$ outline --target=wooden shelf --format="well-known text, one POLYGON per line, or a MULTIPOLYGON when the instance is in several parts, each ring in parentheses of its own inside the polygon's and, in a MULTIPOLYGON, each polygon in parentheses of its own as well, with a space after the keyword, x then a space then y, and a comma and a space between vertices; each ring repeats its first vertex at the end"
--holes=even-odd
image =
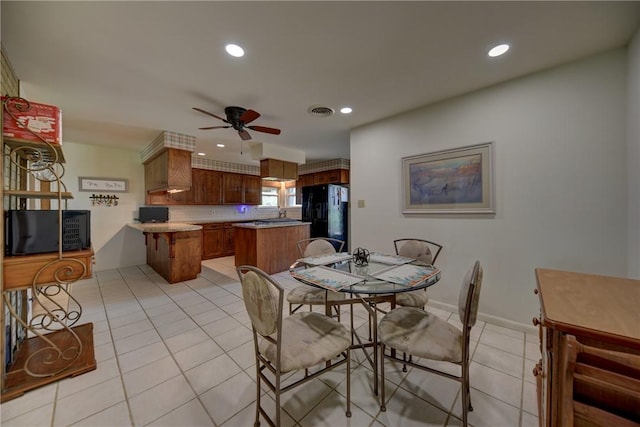
POLYGON ((47 264, 51 264, 43 270, 39 275, 36 284, 42 284, 55 283, 55 273, 61 271, 65 267, 63 279, 73 281, 92 277, 92 266, 94 253, 92 249, 82 251, 75 251, 63 252, 62 260, 52 265, 51 263, 59 258, 59 252, 32 255, 10 256, 5 256, 3 260, 3 275, 4 291, 29 288, 40 269, 44 268, 47 264), (81 265, 73 260, 78 260, 84 263, 86 269, 83 269, 81 265))
MULTIPOLYGON (((58 199, 58 192, 43 192, 39 191, 17 190, 5 190, 3 194, 6 196, 16 196, 25 198, 40 199, 58 199)), ((73 195, 69 192, 62 192, 61 195, 62 199, 73 199, 73 195)))
MULTIPOLYGON (((19 397, 28 391, 70 376, 75 376, 96 369, 97 364, 95 359, 93 337, 93 323, 88 323, 71 328, 81 341, 81 351, 79 356, 72 365, 54 375, 38 377, 30 376, 25 369, 25 362, 39 350, 50 347, 41 337, 29 338, 23 342, 15 355, 15 361, 7 373, 0 401, 4 402, 19 397)), ((77 345, 76 339, 66 330, 61 330, 45 335, 59 348, 65 349, 77 345)), ((64 366, 62 358, 54 363, 43 363, 50 372, 54 372, 64 366)), ((43 354, 50 354, 50 352, 43 352, 43 354)))

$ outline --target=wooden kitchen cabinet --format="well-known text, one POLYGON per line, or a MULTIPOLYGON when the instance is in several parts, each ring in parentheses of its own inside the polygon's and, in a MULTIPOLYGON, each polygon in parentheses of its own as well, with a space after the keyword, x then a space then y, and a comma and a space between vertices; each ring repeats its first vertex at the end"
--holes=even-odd
POLYGON ((192 188, 194 204, 201 205, 219 205, 222 201, 222 172, 212 170, 196 169, 192 169, 193 181, 192 188))
POLYGON ((223 204, 239 204, 243 203, 243 183, 242 174, 229 173, 224 173, 222 177, 222 200, 223 204))
POLYGON ((202 231, 202 253, 201 255, 202 259, 209 259, 219 257, 224 255, 224 224, 220 223, 214 224, 201 224, 203 228, 202 231))
POLYGON ((241 203, 252 205, 260 205, 262 196, 262 181, 259 176, 249 175, 243 175, 243 193, 244 201, 241 203))
POLYGON ((326 171, 314 173, 313 176, 313 185, 330 184, 349 184, 349 171, 345 169, 335 169, 326 171))
POLYGON ((201 261, 200 257, 201 249, 201 237, 202 235, 200 230, 192 230, 190 231, 180 231, 144 232, 147 258, 147 264, 151 267, 170 283, 175 283, 187 280, 195 279, 201 271, 201 261))
POLYGON ((310 223, 300 223, 265 227, 248 224, 239 224, 235 226, 235 243, 236 247, 235 260, 235 266, 246 265, 255 266, 270 274, 287 271, 292 263, 300 257, 296 242, 309 238, 310 228, 310 223))
POLYGON ((168 148, 145 164, 145 189, 147 193, 156 191, 160 192, 174 189, 189 190, 192 182, 191 167, 191 151, 168 148))
MULTIPOLYGON (((638 314, 638 301, 640 301, 640 280, 613 277, 544 269, 538 268, 536 272, 537 286, 536 291, 540 300, 541 316, 533 320, 534 325, 539 327, 541 358, 535 368, 533 373, 536 378, 540 426, 555 427, 563 427, 560 408, 562 381, 565 375, 561 368, 561 351, 563 339, 568 335, 573 335, 582 344, 599 348, 640 355, 640 318, 638 314)), ((579 382, 574 389, 574 394, 583 395, 590 393, 587 389, 580 389, 579 382)), ((616 398, 610 396, 605 396, 604 400, 616 398)))
POLYGON ((232 223, 224 223, 224 256, 230 256, 235 254, 234 228, 232 223))
POLYGON ((222 204, 240 204, 257 205, 261 204, 261 180, 259 176, 230 173, 224 173, 222 177, 222 204))

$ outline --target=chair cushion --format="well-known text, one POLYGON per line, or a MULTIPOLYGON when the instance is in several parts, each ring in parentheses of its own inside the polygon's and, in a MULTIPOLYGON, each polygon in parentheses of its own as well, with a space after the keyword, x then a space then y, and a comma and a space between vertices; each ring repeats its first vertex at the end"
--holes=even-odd
POLYGON ((423 288, 418 290, 398 293, 396 295, 396 304, 400 306, 405 306, 418 308, 422 308, 426 305, 428 301, 428 297, 427 293, 423 288))
POLYGON ((333 245, 328 241, 319 239, 313 241, 308 244, 304 251, 304 257, 323 255, 335 253, 336 251, 333 245))
POLYGON ((441 318, 426 311, 411 307, 401 307, 392 310, 381 319, 378 330, 381 342, 388 346, 400 351, 419 357, 458 363, 462 362, 462 332, 441 318))
POLYGON ((307 285, 301 285, 291 290, 287 296, 287 301, 291 304, 301 304, 320 305, 325 304, 325 295, 328 295, 329 300, 332 301, 342 300, 345 298, 345 294, 340 292, 328 291, 307 285))
POLYGON ((399 248, 398 253, 399 255, 416 259, 418 264, 430 265, 432 262, 432 254, 430 249, 426 243, 413 240, 411 240, 406 242, 399 248))
POLYGON ((279 313, 278 306, 278 297, 277 290, 262 277, 254 271, 249 271, 241 277, 242 285, 243 301, 253 326, 260 335, 270 335, 276 332, 279 313))
MULTIPOLYGON (((345 327, 338 322, 322 314, 309 312, 295 314, 283 319, 282 330, 281 373, 313 367, 336 356, 347 349, 351 344, 350 334, 345 327)), ((266 358, 272 362, 276 360, 276 345, 265 340, 261 340, 260 351, 266 358)))

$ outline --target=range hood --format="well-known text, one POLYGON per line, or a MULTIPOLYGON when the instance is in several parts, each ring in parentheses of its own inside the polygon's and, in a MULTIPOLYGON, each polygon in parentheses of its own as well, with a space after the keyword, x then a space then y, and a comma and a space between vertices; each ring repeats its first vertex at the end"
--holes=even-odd
POLYGON ((263 180, 276 181, 289 181, 298 179, 298 164, 296 163, 276 159, 268 158, 260 161, 260 176, 263 180))
POLYGON ((148 193, 176 193, 190 190, 192 184, 191 161, 191 152, 184 150, 168 148, 145 164, 145 188, 148 193))

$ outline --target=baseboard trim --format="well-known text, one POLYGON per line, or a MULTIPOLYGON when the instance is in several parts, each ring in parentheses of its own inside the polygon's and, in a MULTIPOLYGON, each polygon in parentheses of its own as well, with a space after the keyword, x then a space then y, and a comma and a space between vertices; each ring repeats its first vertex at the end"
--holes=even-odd
MULTIPOLYGON (((538 333, 538 329, 532 325, 529 325, 499 317, 479 312, 478 317, 479 320, 499 326, 501 326, 512 329, 527 333, 538 333)), ((453 305, 429 299, 428 306, 430 305, 434 307, 456 313, 458 312, 458 307, 453 305)))

